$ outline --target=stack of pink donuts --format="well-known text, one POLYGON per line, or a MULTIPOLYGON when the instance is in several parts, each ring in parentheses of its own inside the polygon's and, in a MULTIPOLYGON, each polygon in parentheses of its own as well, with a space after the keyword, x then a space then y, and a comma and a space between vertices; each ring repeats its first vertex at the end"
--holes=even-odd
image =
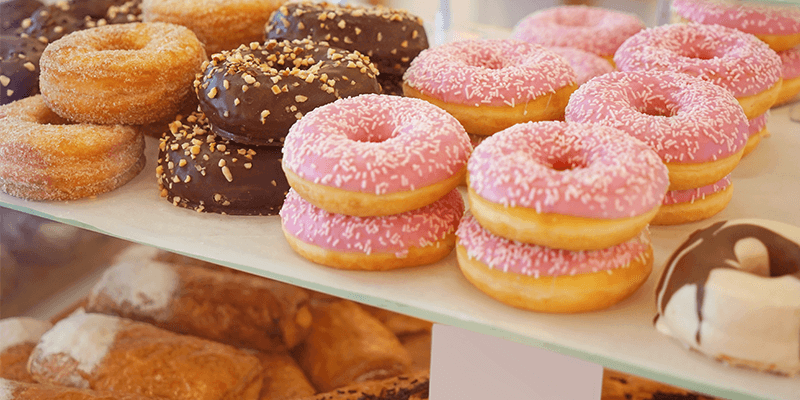
POLYGON ((386 95, 362 95, 337 101, 315 109, 291 127, 283 148, 283 168, 291 188, 280 213, 285 237, 295 251, 313 262, 341 269, 382 270, 426 264, 439 260, 451 252, 455 244, 455 230, 464 210, 464 202, 455 188, 463 181, 471 148, 468 136, 456 119, 437 107, 422 100, 386 95))
POLYGON ((519 124, 493 135, 476 147, 468 165, 468 194, 471 212, 462 221, 457 232, 459 265, 466 278, 484 292, 502 302, 521 308, 545 312, 581 312, 606 308, 628 297, 645 281, 651 271, 652 253, 647 226, 658 210, 668 186, 668 172, 656 153, 645 144, 617 129, 600 125, 547 121, 519 124))

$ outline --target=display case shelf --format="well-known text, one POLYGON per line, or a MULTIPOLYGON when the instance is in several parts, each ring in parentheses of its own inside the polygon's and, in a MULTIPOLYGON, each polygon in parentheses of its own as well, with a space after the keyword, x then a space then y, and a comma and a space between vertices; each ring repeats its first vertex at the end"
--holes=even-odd
POLYGON ((94 198, 65 202, 31 202, 0 194, 0 205, 135 242, 154 246, 300 286, 445 324, 452 325, 581 358, 611 368, 719 397, 737 399, 800 399, 800 378, 788 378, 727 366, 684 348, 677 342, 658 333, 652 326, 655 313, 654 288, 667 257, 690 233, 715 221, 745 217, 767 218, 800 226, 800 162, 797 157, 800 146, 800 123, 790 121, 790 105, 773 110, 768 127, 772 135, 764 140, 754 153, 744 159, 733 173, 734 198, 724 211, 710 220, 680 226, 651 228, 655 257, 654 270, 644 286, 628 299, 604 311, 571 315, 549 315, 518 310, 495 301, 473 287, 460 273, 454 254, 433 265, 387 272, 364 272, 342 271, 315 265, 296 255, 283 238, 278 216, 249 217, 206 214, 176 207, 160 197, 155 177, 156 139, 147 139, 147 168, 131 182, 115 191, 94 198))

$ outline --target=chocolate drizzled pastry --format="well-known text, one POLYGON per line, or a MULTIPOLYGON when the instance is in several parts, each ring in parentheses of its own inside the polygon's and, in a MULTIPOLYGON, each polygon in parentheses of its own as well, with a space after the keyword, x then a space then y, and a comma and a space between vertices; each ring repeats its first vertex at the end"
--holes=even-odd
POLYGON ((14 34, 19 28, 22 21, 31 16, 31 14, 44 5, 38 0, 9 0, 7 1, 0 1, 0 14, 3 18, 0 18, 0 31, 3 35, 10 34, 14 34))
POLYGON ((170 124, 170 130, 160 140, 157 173, 161 195, 177 206, 194 209, 199 212, 210 212, 239 215, 274 215, 278 213, 289 187, 281 167, 281 148, 272 146, 245 146, 225 139, 212 133, 205 114, 195 112, 184 119, 170 124))
POLYGON ((318 41, 327 41, 333 46, 353 51, 357 50, 367 55, 380 71, 379 82, 391 91, 396 91, 403 74, 413 58, 428 47, 427 37, 420 18, 402 10, 397 10, 384 7, 362 7, 305 1, 286 4, 273 13, 265 28, 267 39, 293 39, 308 38, 318 41))
POLYGON ((209 62, 204 64, 204 71, 194 82, 201 110, 207 115, 213 132, 220 136, 243 144, 280 146, 291 126, 305 114, 313 109, 341 98, 381 91, 376 79, 378 72, 365 55, 333 48, 324 42, 317 43, 304 39, 290 42, 271 40, 263 44, 253 43, 241 46, 235 50, 214 54, 209 62))
POLYGON ((0 104, 5 104, 34 95, 39 93, 39 59, 44 48, 44 44, 32 38, 2 35, 0 39, 0 104))

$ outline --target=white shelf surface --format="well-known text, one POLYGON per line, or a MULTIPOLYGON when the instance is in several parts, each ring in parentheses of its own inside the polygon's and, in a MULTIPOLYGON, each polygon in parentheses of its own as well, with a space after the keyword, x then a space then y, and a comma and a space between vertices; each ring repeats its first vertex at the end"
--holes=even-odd
POLYGON ((789 378, 729 367, 684 348, 677 342, 658 333, 652 326, 655 314, 654 288, 669 255, 692 232, 720 220, 748 217, 772 219, 800 226, 800 124, 789 119, 790 105, 774 109, 768 126, 773 135, 762 141, 754 153, 744 159, 733 173, 734 198, 723 212, 709 220, 680 226, 651 228, 655 257, 654 270, 647 282, 630 298, 604 311, 573 315, 549 315, 515 309, 493 300, 469 284, 459 271, 454 254, 433 265, 388 272, 364 272, 342 271, 315 265, 293 253, 282 236, 279 217, 254 217, 205 214, 176 207, 160 197, 154 173, 157 141, 147 139, 147 168, 130 183, 115 191, 90 199, 66 202, 29 202, 0 193, 0 205, 136 242, 158 247, 300 286, 430 320, 551 350, 601 364, 607 367, 724 398, 737 399, 800 399, 800 378, 789 378))

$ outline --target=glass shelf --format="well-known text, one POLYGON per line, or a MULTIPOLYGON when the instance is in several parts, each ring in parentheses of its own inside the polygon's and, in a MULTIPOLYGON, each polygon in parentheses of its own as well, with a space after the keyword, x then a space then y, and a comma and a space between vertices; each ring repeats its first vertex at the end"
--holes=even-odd
POLYGON ((518 310, 494 301, 470 285, 459 271, 453 254, 434 265, 381 273, 341 271, 312 264, 293 253, 283 238, 278 217, 242 217, 199 213, 173 206, 159 195, 154 174, 157 140, 147 139, 147 168, 130 183, 115 191, 94 198, 67 202, 31 202, 0 194, 0 205, 135 242, 154 246, 300 286, 445 324, 452 325, 577 357, 618 370, 724 398, 747 399, 799 399, 800 379, 780 377, 726 366, 684 348, 678 343, 656 332, 652 325, 655 309, 653 295, 655 285, 668 256, 691 232, 716 221, 742 217, 754 217, 778 220, 800 226, 800 163, 796 158, 800 143, 800 124, 789 119, 790 105, 773 110, 768 127, 772 133, 733 173, 735 193, 729 206, 720 214, 709 220, 680 226, 651 228, 655 257, 654 271, 644 286, 629 299, 605 311, 574 315, 547 315, 518 310))

